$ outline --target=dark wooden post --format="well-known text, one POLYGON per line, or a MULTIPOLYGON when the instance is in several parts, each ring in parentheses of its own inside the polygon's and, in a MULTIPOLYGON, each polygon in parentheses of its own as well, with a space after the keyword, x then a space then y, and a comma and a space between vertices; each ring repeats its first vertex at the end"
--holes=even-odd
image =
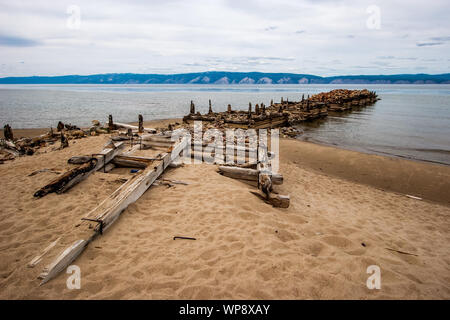
POLYGON ((232 109, 230 104, 228 104, 228 107, 227 112, 230 113, 232 112, 232 109))
POLYGON ((302 103, 304 100, 304 94, 302 94, 302 103))
POLYGON ((270 104, 272 107, 273 103, 273 99, 272 98, 270 104))
POLYGON ((12 129, 9 124, 6 124, 4 127, 4 136, 5 140, 9 140, 13 141, 13 134, 12 129))
POLYGON ((255 112, 258 116, 260 113, 259 106, 257 103, 255 106, 255 112))
POLYGON ((143 117, 140 113, 138 116, 139 126, 138 124, 138 129, 139 133, 143 133, 144 132, 143 121, 143 117))
POLYGON ((212 108, 211 100, 209 98, 209 109, 208 113, 211 114, 213 113, 212 108))
POLYGON ((63 130, 64 128, 64 124, 60 121, 59 120, 57 127, 57 131, 59 132, 63 130))
POLYGON ((69 145, 68 140, 65 136, 63 132, 61 132, 61 144, 60 148, 62 149, 68 147, 69 145))
POLYGON ((195 114, 195 106, 192 100, 191 99, 190 110, 190 114, 195 114))
POLYGON ((108 124, 109 130, 113 130, 114 128, 113 119, 112 115, 109 115, 108 120, 108 124))
POLYGON ((252 106, 251 102, 249 102, 249 105, 248 112, 250 116, 252 112, 252 106))
POLYGON ((282 96, 281 99, 281 103, 284 103, 283 98, 282 96))

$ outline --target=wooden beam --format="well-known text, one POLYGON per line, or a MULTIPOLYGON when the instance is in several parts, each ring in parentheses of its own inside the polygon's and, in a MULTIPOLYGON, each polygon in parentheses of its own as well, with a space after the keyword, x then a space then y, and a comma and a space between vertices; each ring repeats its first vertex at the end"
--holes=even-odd
POLYGON ((75 177, 75 178, 69 181, 62 189, 57 192, 62 193, 66 191, 76 184, 88 177, 92 173, 102 168, 108 163, 116 156, 122 153, 125 145, 122 141, 116 144, 111 142, 97 155, 93 155, 97 160, 96 166, 91 170, 75 177))
POLYGON ((94 156, 92 160, 70 170, 55 178, 42 188, 35 192, 34 197, 42 197, 52 192, 62 193, 66 191, 76 184, 88 177, 93 172, 101 168, 113 159, 117 155, 121 153, 124 146, 123 141, 116 144, 110 145, 99 154, 94 156))
MULTIPOLYGON (((123 123, 116 122, 113 124, 119 127, 127 129, 131 129, 134 130, 139 131, 139 127, 137 126, 127 124, 123 123)), ((145 128, 144 126, 143 130, 147 132, 154 133, 156 133, 156 129, 152 128, 145 128)))
POLYGON ((60 239, 62 237, 59 237, 43 250, 42 253, 32 259, 28 265, 28 267, 32 268, 36 266, 42 259, 44 255, 52 249, 57 243, 60 239))
POLYGON ((147 148, 152 148, 156 147, 165 148, 169 147, 173 145, 173 142, 171 141, 164 142, 158 141, 142 141, 142 146, 144 149, 147 148))
POLYGON ((167 142, 171 142, 171 135, 167 135, 149 134, 144 134, 146 135, 142 135, 141 138, 144 141, 152 141, 167 142))
POLYGON ((44 284, 50 280, 63 270, 72 262, 77 258, 88 244, 91 240, 78 240, 66 249, 49 265, 45 268, 38 278, 43 280, 40 285, 44 284))
MULTIPOLYGON (((253 181, 258 181, 258 170, 254 169, 238 167, 230 166, 219 166, 219 172, 225 176, 237 179, 253 181)), ((279 185, 283 183, 283 175, 276 173, 278 174, 270 174, 273 184, 279 185)))
POLYGON ((112 161, 116 166, 121 167, 145 168, 147 167, 147 165, 155 160, 155 158, 151 158, 131 156, 117 155, 112 161))
MULTIPOLYGON (((184 138, 166 151, 169 151, 163 154, 143 171, 129 179, 99 205, 88 214, 84 220, 95 221, 99 224, 92 231, 91 235, 84 239, 78 240, 65 250, 53 261, 45 268, 39 277, 42 281, 41 284, 48 282, 63 270, 80 255, 90 242, 94 240, 96 236, 109 228, 129 205, 137 200, 153 183, 164 171, 167 167, 179 154, 188 144, 188 140, 184 138)), ((89 232, 88 223, 84 221, 84 226, 89 232)))

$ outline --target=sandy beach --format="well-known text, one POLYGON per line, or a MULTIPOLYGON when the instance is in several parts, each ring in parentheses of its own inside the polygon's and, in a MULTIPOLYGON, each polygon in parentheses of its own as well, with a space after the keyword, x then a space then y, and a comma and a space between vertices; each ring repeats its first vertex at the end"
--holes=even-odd
MULTIPOLYGON (((0 299, 450 299, 450 167, 366 154, 289 139, 280 140, 280 172, 284 177, 284 183, 275 189, 281 194, 290 194, 291 202, 289 209, 274 208, 250 193, 256 188, 218 174, 216 165, 190 165, 165 171, 164 178, 186 181, 190 185, 153 186, 137 201, 126 209, 115 224, 91 244, 74 263, 81 268, 81 290, 69 290, 66 286, 67 274, 63 273, 41 287, 37 278, 43 267, 27 268, 30 260, 65 232, 73 229, 83 216, 119 187, 130 170, 119 170, 109 173, 97 172, 64 194, 50 194, 40 199, 33 198, 33 193, 56 175, 50 171, 28 176, 32 172, 45 168, 62 171, 68 168, 67 160, 70 156, 97 153, 108 140, 108 134, 70 141, 70 148, 51 152, 52 146, 40 149, 38 154, 18 158, 0 165, 2 184, 0 227, 0 299), (375 264, 381 268, 381 290, 368 290, 366 268, 375 264), (198 240, 173 240, 174 236, 194 237, 198 240), (413 195, 423 200, 412 199, 405 195, 413 195)), ((17 136, 36 135, 36 129, 14 131, 17 136)), ((146 126, 160 126, 162 122, 147 122, 146 126)))

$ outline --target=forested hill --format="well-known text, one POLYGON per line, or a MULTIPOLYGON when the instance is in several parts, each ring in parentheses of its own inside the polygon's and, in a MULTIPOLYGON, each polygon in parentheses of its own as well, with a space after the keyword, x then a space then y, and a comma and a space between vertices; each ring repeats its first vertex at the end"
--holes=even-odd
POLYGON ((84 75, 51 76, 15 77, 10 77, 0 78, 0 84, 305 84, 309 83, 316 84, 327 84, 329 83, 344 84, 431 84, 450 83, 450 73, 437 75, 421 74, 375 75, 356 75, 324 77, 306 74, 280 73, 242 72, 202 72, 200 73, 190 73, 165 75, 159 74, 138 74, 128 73, 84 75))

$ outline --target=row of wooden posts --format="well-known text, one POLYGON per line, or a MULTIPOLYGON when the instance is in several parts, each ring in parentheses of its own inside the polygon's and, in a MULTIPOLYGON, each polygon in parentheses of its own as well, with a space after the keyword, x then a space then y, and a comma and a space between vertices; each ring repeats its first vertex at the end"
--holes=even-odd
MULTIPOLYGON (((258 115, 265 112, 266 108, 265 104, 261 102, 261 105, 257 104, 255 106, 255 113, 258 115)), ((191 99, 190 106, 190 110, 189 114, 192 115, 196 114, 195 105, 193 101, 191 99)), ((212 104, 210 99, 209 102, 209 106, 208 113, 209 115, 214 114, 213 110, 212 109, 212 104)), ((248 112, 249 116, 252 112, 252 104, 253 103, 249 102, 248 112)), ((231 104, 228 104, 227 109, 227 113, 231 113, 233 112, 231 104)), ((271 105, 273 104, 273 100, 271 100, 271 105)))

